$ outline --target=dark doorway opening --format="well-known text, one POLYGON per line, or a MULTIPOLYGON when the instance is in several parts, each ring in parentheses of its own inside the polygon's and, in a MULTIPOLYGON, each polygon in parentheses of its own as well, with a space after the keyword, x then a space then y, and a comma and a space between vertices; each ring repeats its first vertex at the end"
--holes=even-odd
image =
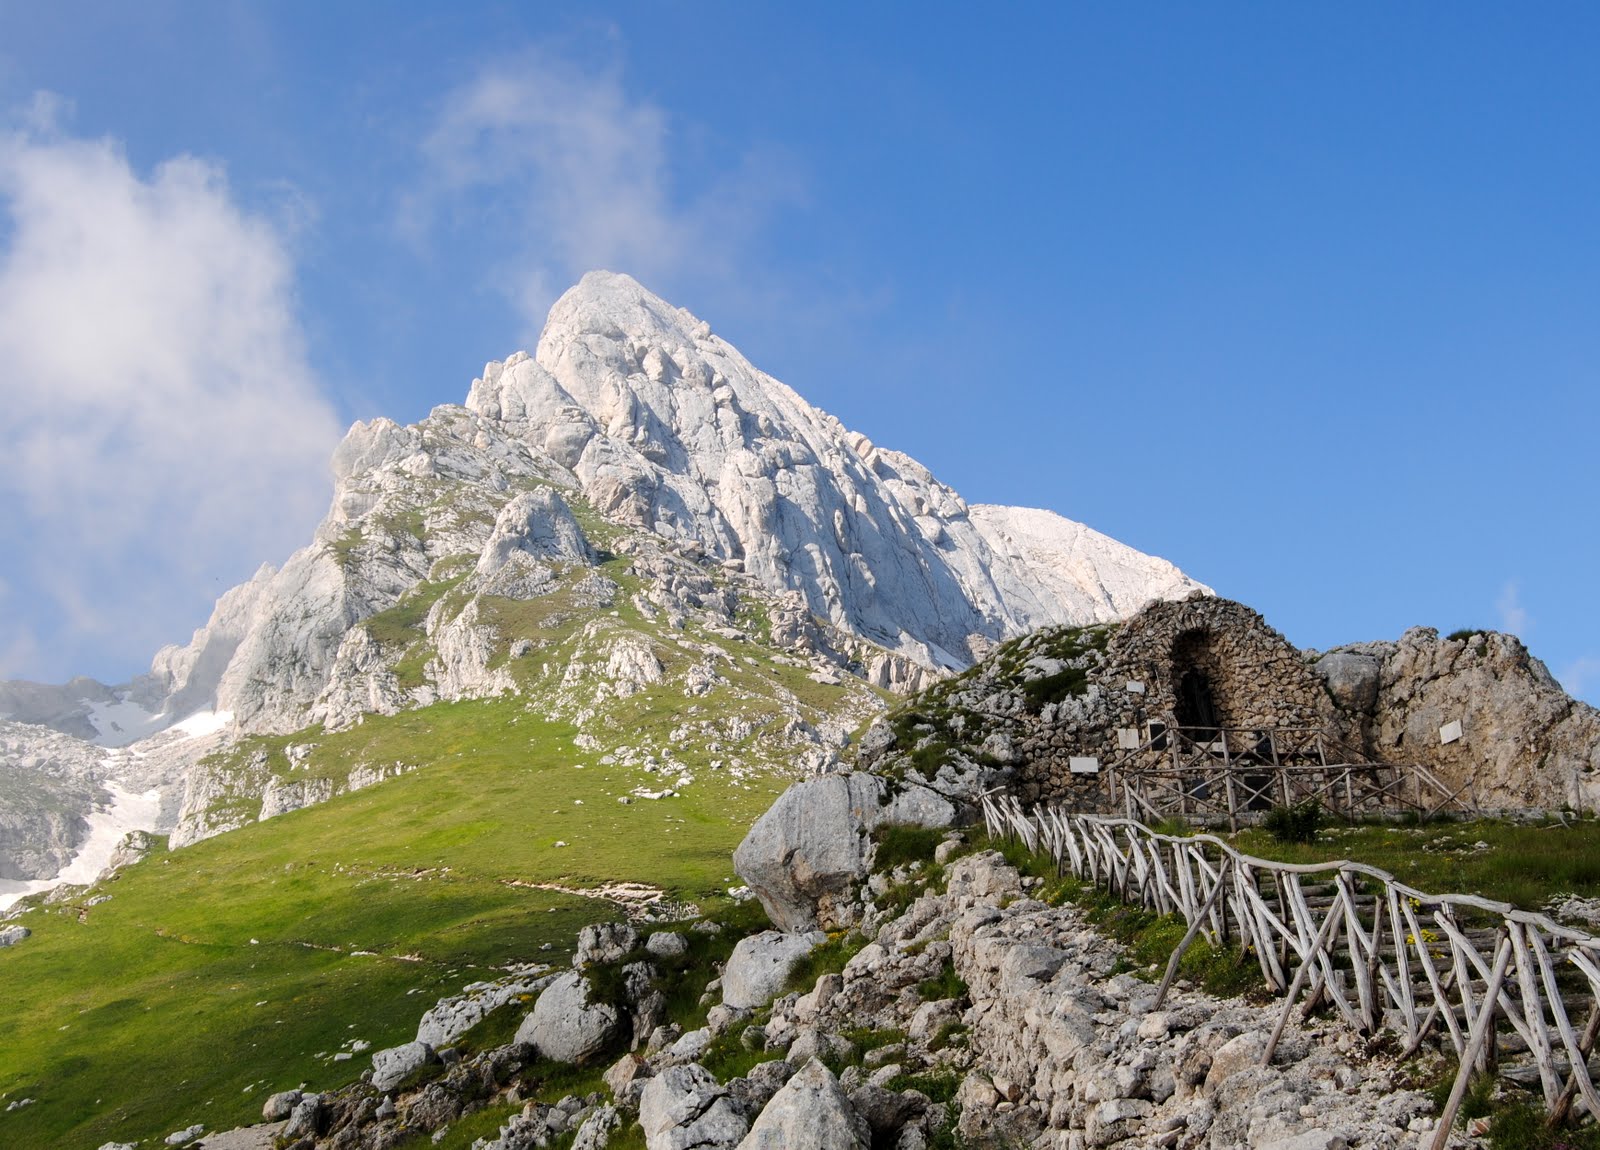
POLYGON ((1179 727, 1187 730, 1214 730, 1222 725, 1219 713, 1208 676, 1197 668, 1190 668, 1183 671, 1179 680, 1176 702, 1176 717, 1179 727))

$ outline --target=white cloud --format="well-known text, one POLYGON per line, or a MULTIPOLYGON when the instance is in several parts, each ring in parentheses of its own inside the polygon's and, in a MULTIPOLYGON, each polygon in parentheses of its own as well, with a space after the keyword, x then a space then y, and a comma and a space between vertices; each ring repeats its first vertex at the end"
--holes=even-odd
POLYGON ((24 129, 0 137, 0 398, 0 492, 11 511, 0 524, 12 609, 0 624, 0 649, 19 650, 30 629, 56 659, 32 673, 58 676, 87 660, 141 663, 160 642, 186 638, 224 586, 305 541, 329 497, 327 459, 339 432, 338 421, 307 363, 294 305, 293 270, 280 228, 238 207, 219 167, 189 156, 173 157, 146 176, 134 171, 116 141, 64 137, 55 126, 65 105, 43 95, 23 117, 24 129), (28 620, 14 610, 25 593, 34 607, 28 620))
POLYGON ((786 156, 758 150, 722 166, 688 154, 680 129, 660 107, 628 96, 618 70, 587 71, 536 51, 521 58, 491 65, 445 97, 436 121, 423 142, 424 180, 402 204, 401 225, 417 242, 424 242, 443 217, 459 212, 476 222, 506 214, 515 266, 505 292, 529 318, 540 322, 553 297, 586 271, 602 267, 630 273, 659 290, 732 286, 748 258, 750 245, 779 207, 802 199, 801 183, 786 156))
POLYGON ((1502 630, 1524 638, 1531 623, 1530 615, 1520 601, 1519 588, 1516 580, 1511 580, 1504 585, 1496 602, 1496 608, 1499 613, 1502 630))

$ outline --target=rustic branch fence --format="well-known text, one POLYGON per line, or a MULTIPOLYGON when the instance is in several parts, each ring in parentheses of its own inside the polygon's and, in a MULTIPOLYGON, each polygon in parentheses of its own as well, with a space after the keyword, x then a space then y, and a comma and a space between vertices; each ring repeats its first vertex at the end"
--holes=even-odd
POLYGON ((1407 1056, 1441 1035, 1455 1051, 1460 1068, 1432 1145, 1442 1150, 1472 1073, 1497 1073, 1530 1086, 1536 1078, 1553 1125, 1565 1122, 1579 1101, 1591 1116, 1600 1117, 1600 1096, 1589 1058, 1600 1032, 1600 939, 1555 923, 1545 916, 1472 895, 1436 895, 1414 889, 1380 869, 1350 861, 1292 864, 1251 857, 1212 835, 1164 835, 1137 821, 1073 813, 1047 804, 1028 809, 1012 796, 992 791, 981 802, 989 835, 1017 839, 1031 852, 1047 852, 1059 868, 1153 911, 1183 915, 1190 928, 1169 961, 1155 1004, 1164 1001, 1185 950, 1198 936, 1254 956, 1270 989, 1286 1000, 1263 1059, 1269 1062, 1297 1002, 1309 1013, 1326 1004, 1362 1034, 1388 1029, 1403 1037, 1407 1056), (1585 1015, 1581 1030, 1571 1020, 1585 1015))
POLYGON ((1227 821, 1236 831, 1247 813, 1312 801, 1345 818, 1410 809, 1427 817, 1445 810, 1473 811, 1473 782, 1452 788, 1423 765, 1378 763, 1318 727, 1180 727, 1170 715, 1148 724, 1141 736, 1130 730, 1136 741, 1111 754, 1098 772, 1100 810, 1123 813, 1131 820, 1179 817, 1227 821))

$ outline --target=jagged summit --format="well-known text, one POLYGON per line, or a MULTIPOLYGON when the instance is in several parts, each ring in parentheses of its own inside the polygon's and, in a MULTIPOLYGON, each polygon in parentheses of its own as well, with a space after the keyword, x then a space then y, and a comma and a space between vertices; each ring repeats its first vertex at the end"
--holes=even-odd
POLYGON ((663 302, 626 275, 594 271, 556 302, 535 354, 488 365, 471 390, 466 406, 570 471, 585 494, 604 514, 660 535, 697 543, 713 558, 736 563, 770 589, 799 591, 813 613, 927 666, 962 667, 1007 636, 1044 624, 1101 622, 1126 616, 1151 598, 1180 596, 1201 587, 1164 560, 1147 556, 1050 512, 994 507, 973 508, 908 455, 878 447, 755 367, 697 316, 663 302))
POLYGON ((135 693, 141 708, 169 723, 200 710, 228 711, 247 728, 293 729, 329 688, 336 657, 352 625, 395 604, 428 577, 435 561, 481 550, 501 506, 528 483, 544 483, 582 499, 612 524, 644 532, 746 575, 771 594, 797 596, 809 614, 901 658, 881 665, 880 685, 903 690, 922 681, 916 670, 966 667, 1000 640, 1051 623, 1086 624, 1126 617, 1151 598, 1176 598, 1202 587, 1176 568, 1048 511, 969 505, 912 457, 876 446, 753 365, 698 317, 663 300, 624 274, 596 270, 554 304, 536 350, 488 364, 460 407, 444 406, 410 428, 382 418, 354 425, 334 454, 334 501, 311 546, 226 593, 187 645, 164 648, 135 693))
MULTIPOLYGON (((180 726, 220 737, 347 730, 364 719, 447 701, 518 694, 542 714, 561 714, 602 743, 629 725, 602 705, 647 690, 670 690, 733 724, 710 739, 751 761, 819 765, 831 760, 854 725, 881 705, 871 688, 908 692, 977 660, 999 642, 1046 624, 1089 624, 1127 617, 1152 598, 1180 597, 1202 587, 1173 567, 1048 511, 970 505, 908 455, 878 447, 757 368, 693 314, 671 306, 625 275, 595 271, 556 301, 535 351, 488 364, 461 406, 444 404, 410 427, 382 418, 355 424, 334 453, 332 505, 307 547, 224 594, 187 644, 165 647, 133 685, 0 688, 0 714, 110 744, 180 726), (774 670, 762 680, 734 675, 726 639, 753 640, 774 670), (824 706, 809 686, 781 684, 788 668, 831 694, 824 706)), ((282 781, 276 760, 204 768, 163 782, 163 830, 178 807, 176 843, 237 824, 238 807, 278 810, 327 795, 322 783, 282 781)), ((328 787, 358 777, 340 767, 328 787)))

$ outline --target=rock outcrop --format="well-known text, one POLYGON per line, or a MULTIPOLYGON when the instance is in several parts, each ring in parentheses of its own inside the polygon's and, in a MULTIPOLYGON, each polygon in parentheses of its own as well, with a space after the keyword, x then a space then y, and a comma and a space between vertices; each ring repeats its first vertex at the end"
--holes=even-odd
MULTIPOLYGON (((158 652, 149 675, 123 690, 85 682, 70 690, 13 683, 0 692, 0 706, 87 733, 91 708, 137 697, 142 712, 173 720, 202 709, 229 712, 242 730, 283 733, 312 721, 350 722, 363 706, 403 705, 418 698, 374 679, 352 692, 350 677, 372 668, 346 642, 354 627, 400 603, 437 575, 438 562, 473 554, 476 592, 520 600, 549 589, 551 569, 596 560, 562 493, 582 499, 604 519, 738 571, 772 597, 797 595, 803 612, 873 646, 861 668, 882 685, 916 686, 923 670, 963 667, 997 640, 1045 623, 1104 621, 1125 616, 1151 598, 1179 596, 1199 586, 1176 569, 1049 512, 970 506, 909 457, 874 446, 757 369, 695 317, 656 298, 625 275, 590 273, 555 304, 535 352, 488 364, 461 407, 441 407, 411 428, 380 419, 355 425, 334 455, 334 502, 312 545, 226 594, 188 644, 158 652)), ((483 687, 470 677, 438 692, 446 698, 483 687)))
POLYGON ((1336 648, 1314 664, 1332 696, 1370 751, 1387 762, 1415 762, 1431 768, 1452 788, 1469 788, 1480 806, 1488 808, 1549 808, 1600 809, 1600 710, 1571 698, 1517 637, 1489 631, 1442 638, 1431 628, 1412 628, 1397 642, 1369 643, 1336 648))
POLYGON ((791 786, 755 824, 734 853, 735 870, 757 895, 770 918, 782 932, 797 933, 852 925, 850 892, 868 873, 871 855, 871 832, 880 825, 903 824, 933 827, 950 825, 956 815, 954 806, 924 787, 910 787, 892 795, 884 780, 864 772, 806 780, 791 786))
MULTIPOLYGON (((1124 972, 1121 949, 1090 928, 1079 910, 1037 900, 1040 880, 1024 878, 995 851, 958 856, 945 848, 943 890, 920 861, 875 874, 858 896, 856 952, 840 971, 756 1009, 714 1006, 704 1029, 677 1037, 664 1026, 640 1053, 625 1054, 605 1073, 606 1094, 522 1100, 547 1074, 535 1048, 520 1042, 469 1055, 445 1051, 431 1081, 418 1073, 436 1057, 420 1042, 377 1055, 372 1079, 326 1095, 274 1094, 263 1113, 271 1120, 305 1115, 303 1150, 380 1150, 405 1132, 437 1134, 477 1103, 522 1105, 479 1150, 533 1150, 570 1135, 587 1150, 600 1150, 634 1122, 648 1150, 866 1150, 867 1146, 922 1147, 953 1138, 972 1148, 1176 1147, 1185 1150, 1359 1146, 1411 1150, 1432 1139, 1431 1100, 1404 1085, 1409 1072, 1333 1021, 1289 1022, 1269 1066, 1261 1062, 1280 1008, 1214 998, 1180 982, 1158 1011, 1153 983, 1124 972), (711 1068, 736 1047, 747 1070, 724 1080, 711 1068)), ((580 948, 585 969, 627 963, 637 951, 638 937, 623 929, 587 930, 580 948)), ((953 831, 945 845, 967 850, 953 831)))

